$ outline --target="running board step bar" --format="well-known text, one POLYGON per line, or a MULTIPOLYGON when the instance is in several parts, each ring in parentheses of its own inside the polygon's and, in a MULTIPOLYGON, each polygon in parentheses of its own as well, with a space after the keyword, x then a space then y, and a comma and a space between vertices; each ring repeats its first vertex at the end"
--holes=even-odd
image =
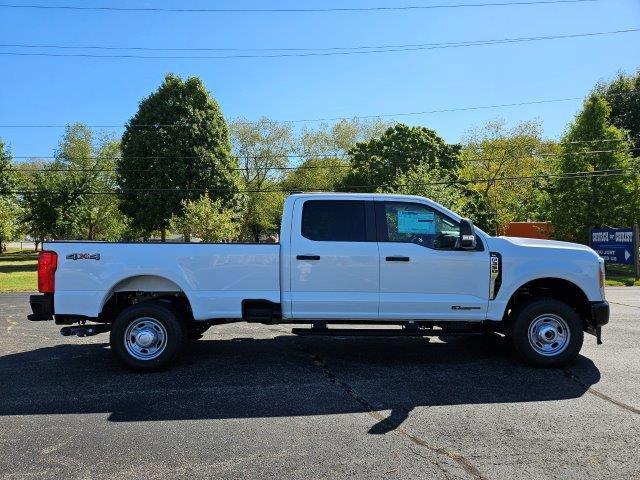
POLYGON ((358 329, 318 328, 293 328, 291 333, 301 336, 357 336, 380 337, 402 337, 411 336, 415 337, 438 336, 461 335, 480 335, 484 333, 483 331, 473 330, 448 330, 427 328, 417 329, 358 329))

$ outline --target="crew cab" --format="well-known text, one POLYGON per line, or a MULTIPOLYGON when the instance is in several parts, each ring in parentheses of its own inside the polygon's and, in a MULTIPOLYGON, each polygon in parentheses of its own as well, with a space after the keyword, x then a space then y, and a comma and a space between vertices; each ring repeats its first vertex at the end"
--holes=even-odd
POLYGON ((167 367, 190 341, 198 338, 211 326, 238 321, 294 325, 292 332, 301 335, 402 335, 433 336, 495 333, 506 336, 521 359, 536 366, 561 366, 576 358, 582 346, 584 332, 596 335, 600 344, 601 326, 609 321, 609 306, 604 297, 604 261, 588 246, 565 242, 491 236, 436 202, 417 196, 377 194, 304 193, 289 195, 284 205, 279 244, 47 242, 38 260, 39 295, 31 296, 32 321, 55 320, 64 335, 86 336, 109 331, 111 349, 127 366, 145 371, 167 367))

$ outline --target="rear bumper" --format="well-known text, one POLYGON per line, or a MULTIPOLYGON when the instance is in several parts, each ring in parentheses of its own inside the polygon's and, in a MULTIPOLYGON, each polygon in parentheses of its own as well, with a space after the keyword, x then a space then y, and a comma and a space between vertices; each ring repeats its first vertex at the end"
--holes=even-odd
POLYGON ((50 293, 40 295, 30 295, 30 305, 33 313, 27 316, 28 320, 33 321, 40 321, 53 320, 54 310, 54 296, 50 293))
POLYGON ((600 327, 607 324, 609 322, 610 310, 609 305, 607 301, 600 301, 596 302, 591 302, 591 317, 589 321, 589 326, 594 327, 600 327))

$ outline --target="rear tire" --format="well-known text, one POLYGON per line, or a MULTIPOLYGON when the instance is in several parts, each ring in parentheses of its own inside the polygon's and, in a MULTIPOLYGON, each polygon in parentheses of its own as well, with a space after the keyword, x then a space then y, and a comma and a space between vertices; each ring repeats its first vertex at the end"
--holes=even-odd
POLYGON ((576 359, 582 347, 584 334, 582 322, 578 314, 568 305, 558 300, 545 298, 533 301, 527 304, 514 314, 514 319, 509 332, 509 337, 514 350, 523 360, 531 365, 541 367, 558 367, 566 365, 576 359))
POLYGON ((170 306, 157 303, 150 302, 133 305, 123 310, 117 317, 112 326, 110 336, 110 345, 117 358, 130 368, 141 371, 154 371, 162 369, 168 366, 178 354, 184 342, 185 336, 185 330, 176 313, 170 306))

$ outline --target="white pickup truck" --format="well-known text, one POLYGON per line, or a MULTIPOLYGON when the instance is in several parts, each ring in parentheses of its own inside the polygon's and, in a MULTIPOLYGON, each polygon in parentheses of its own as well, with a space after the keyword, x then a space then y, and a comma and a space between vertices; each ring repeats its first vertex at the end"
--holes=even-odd
POLYGON ((414 196, 371 194, 302 194, 289 195, 284 206, 279 244, 48 242, 39 257, 38 280, 40 295, 31 296, 32 321, 55 320, 64 335, 86 336, 109 331, 111 348, 124 363, 136 369, 151 370, 166 367, 191 340, 199 338, 211 326, 236 321, 299 324, 292 333, 303 335, 401 335, 434 336, 496 332, 507 337, 523 360, 538 366, 560 366, 576 358, 582 346, 584 330, 600 338, 601 326, 609 321, 609 306, 604 297, 604 263, 592 249, 578 244, 520 238, 492 237, 448 209, 428 199, 414 196))

